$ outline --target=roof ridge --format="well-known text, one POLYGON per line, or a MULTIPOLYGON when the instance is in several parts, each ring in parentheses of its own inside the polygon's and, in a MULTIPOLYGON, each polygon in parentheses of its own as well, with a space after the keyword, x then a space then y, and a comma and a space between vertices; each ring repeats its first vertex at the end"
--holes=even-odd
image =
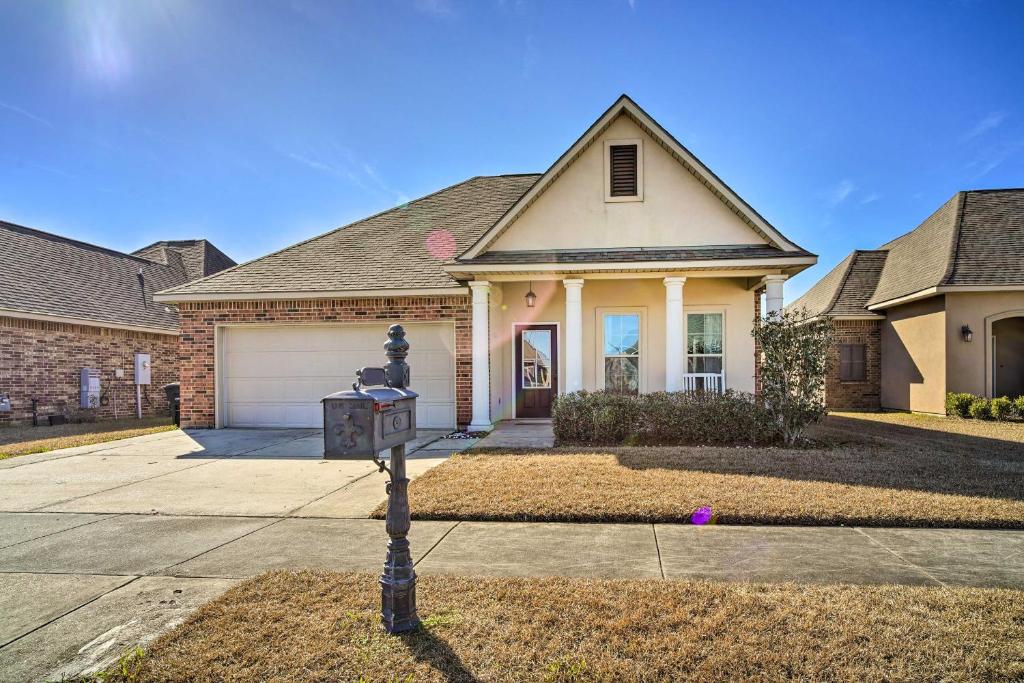
POLYGON ((248 265, 292 250, 318 239, 324 238, 334 233, 401 209, 410 205, 424 201, 441 193, 469 183, 480 178, 497 177, 476 175, 394 207, 377 212, 371 215, 331 229, 280 249, 225 269, 218 272, 171 288, 164 291, 171 292, 183 286, 192 286, 234 271, 248 265))
POLYGON ((75 246, 103 252, 111 255, 123 257, 149 264, 162 265, 148 259, 137 256, 132 253, 123 252, 110 248, 86 242, 54 233, 14 223, 4 220, 0 220, 0 226, 12 230, 25 233, 29 233, 41 238, 66 243, 75 246))
POLYGON ((949 283, 955 273, 960 247, 961 228, 967 204, 966 198, 967 192, 961 190, 957 195, 957 200, 958 204, 949 247, 947 266, 944 274, 939 283, 940 285, 949 283))
POLYGON ((853 269, 856 259, 857 250, 852 250, 844 260, 849 260, 842 278, 835 290, 831 299, 826 307, 822 309, 821 314, 825 314, 830 313, 835 306, 839 299, 845 286, 848 281, 853 269))

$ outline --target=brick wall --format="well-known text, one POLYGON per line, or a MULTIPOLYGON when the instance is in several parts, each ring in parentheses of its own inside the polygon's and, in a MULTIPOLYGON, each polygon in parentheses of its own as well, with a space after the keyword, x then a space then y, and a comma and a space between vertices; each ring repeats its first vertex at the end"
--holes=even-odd
POLYGON ((381 297, 358 299, 293 300, 237 302, 186 302, 179 305, 181 325, 180 368, 182 427, 215 427, 216 374, 214 344, 216 326, 267 323, 336 323, 378 321, 382 323, 448 321, 455 321, 456 418, 459 425, 470 423, 472 406, 471 385, 471 301, 467 296, 381 297))
POLYGON ((852 411, 880 411, 880 320, 835 320, 834 325, 835 335, 831 368, 826 381, 826 403, 829 410, 852 411), (844 382, 840 380, 840 369, 839 364, 840 344, 862 344, 866 345, 867 380, 863 382, 844 382))
POLYGON ((37 399, 37 412, 41 416, 64 413, 70 416, 107 419, 135 416, 134 353, 150 353, 152 363, 152 385, 143 388, 143 415, 167 414, 167 403, 161 385, 177 380, 178 340, 176 336, 80 325, 0 317, 0 394, 10 394, 13 411, 0 413, 0 424, 29 422, 32 415, 32 398, 37 399), (80 372, 83 367, 98 368, 101 373, 101 405, 95 409, 79 410, 80 388, 80 372), (115 378, 115 368, 124 369, 124 379, 115 378))

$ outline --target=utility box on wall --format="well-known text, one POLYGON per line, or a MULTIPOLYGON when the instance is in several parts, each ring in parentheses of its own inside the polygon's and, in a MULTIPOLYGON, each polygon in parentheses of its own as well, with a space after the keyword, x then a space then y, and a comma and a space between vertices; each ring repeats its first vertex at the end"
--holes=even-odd
POLYGON ((151 384, 151 359, 150 354, 142 353, 137 353, 135 356, 135 365, 134 370, 135 384, 140 385, 147 385, 151 384))
POLYGON ((100 370, 93 368, 82 368, 80 376, 80 408, 98 408, 100 404, 100 395, 101 391, 100 376, 100 370))

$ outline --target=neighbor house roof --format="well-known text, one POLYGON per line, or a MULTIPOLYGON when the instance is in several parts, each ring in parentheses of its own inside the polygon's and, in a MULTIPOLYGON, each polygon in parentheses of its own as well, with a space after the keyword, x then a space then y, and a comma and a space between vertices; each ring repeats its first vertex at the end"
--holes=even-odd
MULTIPOLYGON (((7 222, 0 221, 0 271, 5 276, 0 291, 0 315, 66 320, 105 326, 136 328, 177 333, 178 313, 164 305, 153 301, 154 292, 187 282, 191 276, 182 252, 170 247, 161 253, 161 261, 113 250, 7 222)), ((205 241, 178 242, 187 250, 205 241)), ((230 260, 214 247, 218 264, 230 260)))
POLYGON ((206 239, 159 241, 141 249, 132 252, 133 255, 166 264, 173 258, 174 253, 180 254, 190 281, 211 275, 238 264, 206 239))
POLYGON ((805 311, 808 316, 813 317, 822 315, 831 316, 882 317, 867 310, 866 305, 873 294, 888 253, 878 250, 871 251, 857 250, 850 254, 801 297, 786 308, 796 311, 805 311))
POLYGON ((878 250, 853 252, 788 308, 793 309, 805 307, 813 314, 848 315, 882 309, 907 297, 924 296, 941 293, 944 288, 974 288, 1024 285, 1024 189, 962 191, 956 194, 913 230, 881 246, 878 250))

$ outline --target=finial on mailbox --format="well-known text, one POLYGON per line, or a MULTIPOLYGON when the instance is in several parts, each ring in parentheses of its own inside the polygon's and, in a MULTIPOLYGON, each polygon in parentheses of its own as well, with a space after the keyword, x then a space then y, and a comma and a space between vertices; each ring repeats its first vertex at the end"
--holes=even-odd
POLYGON ((408 354, 409 344, 405 339, 405 331, 401 325, 395 324, 390 326, 387 334, 390 339, 384 344, 385 354, 390 359, 385 368, 387 386, 397 389, 406 389, 410 381, 409 365, 404 361, 408 354))

